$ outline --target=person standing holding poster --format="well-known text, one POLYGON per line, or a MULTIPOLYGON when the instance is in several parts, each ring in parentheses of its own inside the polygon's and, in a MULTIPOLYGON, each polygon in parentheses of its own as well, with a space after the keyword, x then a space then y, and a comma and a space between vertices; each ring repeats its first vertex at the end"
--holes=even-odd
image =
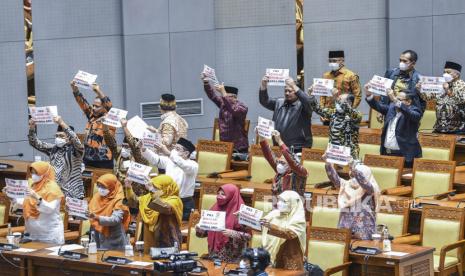
POLYGON ((326 163, 325 167, 328 177, 335 187, 339 189, 338 200, 338 206, 341 210, 339 219, 338 228, 343 228, 350 229, 352 234, 353 239, 370 240, 375 232, 376 224, 376 209, 380 193, 379 187, 369 167, 361 164, 353 159, 349 163, 349 173, 350 179, 346 180, 340 177, 335 169, 333 164, 329 163, 325 153, 322 158, 326 163))
POLYGON ((122 250, 128 242, 125 234, 128 229, 130 221, 130 216, 128 207, 123 204, 124 195, 122 186, 114 174, 105 174, 98 178, 96 185, 99 193, 95 193, 89 203, 89 212, 88 216, 91 223, 91 230, 95 231, 94 235, 98 249, 111 250, 122 250))
POLYGON ((219 127, 220 141, 233 142, 234 144, 234 151, 240 153, 248 153, 248 134, 245 129, 246 118, 248 110, 248 107, 242 102, 237 99, 238 89, 234 87, 221 85, 215 85, 214 90, 209 82, 209 78, 204 74, 202 72, 201 77, 203 83, 205 92, 209 98, 216 106, 220 108, 219 113, 218 125, 219 127), (216 92, 220 92, 219 96, 216 92))
POLYGON ((25 232, 30 234, 30 238, 34 241, 56 244, 64 244, 64 227, 60 212, 61 203, 64 199, 64 195, 55 180, 55 169, 47 162, 39 161, 41 162, 35 162, 30 165, 31 180, 32 184, 28 191, 28 196, 24 198, 11 199, 13 204, 22 205, 23 209, 23 215, 25 222, 25 232))
MULTIPOLYGON (((341 50, 336 51, 329 51, 328 58, 329 66, 329 70, 323 74, 323 79, 329 79, 334 80, 334 89, 335 97, 330 97, 324 96, 320 97, 320 109, 329 108, 335 108, 335 100, 339 95, 348 94, 352 95, 353 99, 351 107, 356 108, 358 107, 361 101, 361 87, 359 77, 356 73, 350 70, 345 67, 345 53, 341 50)), ((320 119, 324 125, 329 125, 331 119, 321 115, 320 119)))
MULTIPOLYGON (((421 97, 426 101, 432 100, 436 100, 436 121, 433 128, 435 133, 461 134, 465 132, 465 108, 465 82, 460 77, 462 67, 460 64, 450 61, 446 61, 444 68, 444 74, 443 76, 446 81, 443 85, 444 89, 444 94, 428 94, 420 92, 421 97)), ((421 91, 422 82, 417 83, 417 90, 421 91)))
POLYGON ((159 132, 162 138, 162 143, 170 150, 172 150, 176 143, 180 138, 187 138, 188 123, 180 115, 176 113, 176 100, 174 94, 162 94, 160 101, 161 120, 159 128, 149 127, 148 129, 153 132, 159 132))
MULTIPOLYGON (((278 157, 274 156, 269 144, 263 137, 259 136, 259 140, 262 151, 265 158, 276 173, 272 181, 272 193, 275 198, 283 191, 290 190, 296 191, 299 195, 304 196, 306 181, 308 175, 307 171, 297 159, 295 155, 291 153, 286 145, 281 138, 279 131, 274 130, 271 135, 280 148, 282 156, 278 157)), ((275 206, 276 201, 272 202, 275 206)))
POLYGON ((261 105, 267 109, 274 112, 272 120, 275 122, 275 129, 281 133, 282 139, 286 145, 293 148, 295 152, 301 152, 303 147, 312 147, 311 118, 313 110, 312 107, 312 103, 315 102, 315 97, 304 93, 296 84, 292 78, 287 79, 284 94, 284 98, 270 99, 267 90, 269 78, 265 75, 262 79, 259 94, 259 100, 261 105))
MULTIPOLYGON (((84 159, 85 166, 90 166, 98 168, 104 168, 113 169, 113 158, 110 150, 103 139, 103 124, 101 119, 111 109, 112 103, 109 98, 102 92, 98 84, 94 83, 92 88, 97 96, 96 96, 92 105, 90 105, 79 90, 74 81, 71 81, 71 86, 74 97, 79 106, 86 116, 88 121, 86 125, 86 134, 84 144, 85 148, 84 159)), ((110 126, 111 135, 115 135, 115 128, 110 126)))
POLYGON ((322 118, 329 122, 329 143, 331 144, 343 146, 351 148, 351 154, 354 159, 358 159, 359 151, 358 139, 359 135, 359 126, 362 119, 362 113, 353 107, 355 98, 352 94, 340 94, 339 97, 337 92, 333 90, 333 97, 337 98, 335 102, 335 108, 326 107, 321 109, 321 105, 315 104, 314 111, 322 118))
POLYGON ((28 133, 29 144, 37 150, 48 155, 50 159, 51 164, 55 170, 57 182, 66 197, 70 197, 80 199, 84 198, 84 187, 82 179, 81 164, 83 159, 84 147, 77 136, 72 126, 68 126, 60 116, 56 116, 53 120, 58 126, 55 136, 55 143, 48 143, 39 139, 37 136, 36 125, 32 118, 29 122, 29 135, 28 133))
POLYGON ((366 100, 370 107, 374 109, 385 117, 381 138, 380 152, 382 155, 401 156, 405 157, 405 167, 410 169, 413 165, 414 158, 420 158, 422 155, 422 150, 418 138, 418 131, 422 115, 422 111, 418 106, 414 105, 410 94, 406 91, 401 91, 395 97, 393 89, 388 89, 388 95, 390 99, 390 103, 386 104, 381 101, 376 100, 371 92, 369 92, 369 84, 365 85, 366 100))
POLYGON ((247 243, 251 238, 250 232, 246 230, 245 226, 239 224, 236 214, 240 209, 241 204, 244 204, 239 188, 233 184, 226 184, 221 186, 217 193, 217 202, 209 209, 212 211, 219 211, 226 212, 226 216, 225 223, 226 229, 220 232, 203 230, 196 226, 196 235, 200 237, 208 236, 208 244, 209 254, 212 259, 216 257, 228 263, 236 263, 240 261, 242 250, 247 247, 247 243))

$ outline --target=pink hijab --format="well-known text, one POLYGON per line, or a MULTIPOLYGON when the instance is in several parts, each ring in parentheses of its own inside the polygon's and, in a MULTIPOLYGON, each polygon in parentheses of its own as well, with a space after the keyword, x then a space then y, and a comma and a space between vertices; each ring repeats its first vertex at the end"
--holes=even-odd
MULTIPOLYGON (((226 229, 240 230, 241 228, 237 218, 234 214, 236 212, 240 209, 241 204, 245 204, 240 194, 239 188, 233 184, 226 184, 221 186, 221 188, 225 194, 225 198, 217 201, 210 210, 215 211, 222 211, 226 212, 225 225, 226 229)), ((217 252, 229 241, 229 238, 225 236, 220 232, 216 232, 210 231, 208 234, 208 243, 210 251, 217 252)))

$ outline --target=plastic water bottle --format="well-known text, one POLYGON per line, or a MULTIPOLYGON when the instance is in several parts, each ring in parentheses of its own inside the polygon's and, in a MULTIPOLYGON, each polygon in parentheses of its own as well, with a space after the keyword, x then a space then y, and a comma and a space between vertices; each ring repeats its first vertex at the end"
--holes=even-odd
POLYGON ((90 242, 88 246, 88 254, 96 254, 97 252, 97 245, 95 241, 94 234, 94 232, 91 232, 91 238, 90 242))
POLYGON ((134 252, 133 247, 130 242, 130 236, 131 235, 127 234, 127 240, 128 242, 126 246, 125 247, 125 256, 128 257, 132 257, 134 256, 134 252))
POLYGON ((390 252, 391 250, 391 242, 389 238, 389 235, 387 227, 386 227, 383 232, 384 239, 383 242, 383 252, 390 252))

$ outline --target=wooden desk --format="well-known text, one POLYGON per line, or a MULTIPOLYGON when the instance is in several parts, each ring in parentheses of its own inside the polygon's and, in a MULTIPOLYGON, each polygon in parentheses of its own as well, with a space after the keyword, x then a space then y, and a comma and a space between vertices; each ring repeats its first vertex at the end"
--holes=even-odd
POLYGON ((2 189, 5 185, 5 178, 8 178, 22 180, 26 179, 27 174, 29 166, 31 162, 30 161, 26 161, 10 160, 0 159, 0 163, 4 163, 9 164, 13 166, 13 168, 0 170, 0 189, 2 189))
MULTIPOLYGON (((0 267, 1 275, 8 276, 16 276, 18 275, 23 276, 27 276, 27 259, 31 253, 27 253, 14 251, 3 251, 2 254, 4 258, 0 258, 0 267)), ((32 242, 25 244, 21 245, 22 248, 27 248, 39 250, 52 246, 49 244, 32 242)), ((6 241, 3 237, 0 241, 1 242, 5 243, 6 241)))
MULTIPOLYGON (((434 275, 433 260, 433 254, 434 248, 416 246, 400 244, 392 244, 392 251, 409 253, 408 255, 402 256, 394 256, 385 254, 371 255, 366 260, 364 255, 350 252, 349 259, 352 263, 350 267, 350 275, 361 275, 366 276, 370 275, 377 276, 385 276, 420 275, 434 275)), ((353 243, 353 247, 362 246, 366 246, 373 247, 373 241, 357 241, 353 243)))

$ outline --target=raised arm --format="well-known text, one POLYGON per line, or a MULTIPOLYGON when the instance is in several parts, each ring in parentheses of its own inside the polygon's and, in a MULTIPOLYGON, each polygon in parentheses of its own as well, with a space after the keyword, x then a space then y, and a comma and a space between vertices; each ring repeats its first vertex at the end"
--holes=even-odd
POLYGON ((58 124, 63 130, 72 144, 74 148, 75 152, 78 156, 82 156, 84 153, 84 146, 81 142, 79 138, 74 131, 70 128, 68 124, 67 125, 61 117, 62 116, 57 116, 54 118, 54 122, 58 124))
POLYGON ((114 136, 110 130, 108 125, 104 124, 102 124, 103 128, 103 136, 105 143, 111 151, 113 159, 117 160, 115 159, 118 157, 119 153, 117 144, 116 140, 114 136))
POLYGON ((337 172, 334 167, 334 165, 328 162, 326 162, 325 167, 326 172, 329 179, 338 190, 339 186, 340 188, 341 180, 337 172))
POLYGON ((247 115, 248 109, 248 107, 243 103, 236 100, 234 103, 231 99, 225 97, 224 99, 223 97, 223 102, 226 109, 232 113, 233 117, 234 117, 239 120, 245 120, 247 115))
POLYGON ((223 98, 216 94, 216 93, 212 87, 209 82, 209 80, 202 72, 201 76, 202 82, 203 80, 204 90, 208 98, 219 108, 221 108, 221 107, 223 103, 223 98))
POLYGON ((298 162, 293 158, 290 152, 287 147, 282 140, 279 132, 275 130, 273 133, 273 136, 276 142, 280 147, 281 151, 289 166, 293 172, 300 176, 306 177, 308 174, 307 170, 298 162))
POLYGON ((366 84, 364 88, 365 90, 366 96, 366 100, 370 107, 374 109, 378 112, 384 115, 386 115, 389 109, 389 101, 387 104, 381 101, 376 101, 372 93, 368 91, 369 88, 369 84, 366 84))
POLYGON ((92 87, 93 90, 96 94, 99 99, 100 97, 101 102, 103 107, 108 111, 112 108, 112 103, 109 97, 104 94, 100 87, 97 83, 94 83, 92 87))
POLYGON ((362 172, 355 167, 353 170, 355 177, 355 178, 361 187, 365 190, 366 194, 373 194, 374 190, 373 191, 373 187, 369 181, 364 175, 363 172, 362 172))
POLYGON ((147 148, 143 147, 142 150, 142 157, 146 159, 149 163, 151 165, 161 169, 165 169, 168 163, 168 160, 169 158, 165 156, 161 156, 153 151, 147 148))
POLYGON ((262 106, 269 110, 274 111, 276 103, 276 99, 270 99, 267 91, 268 79, 267 75, 262 78, 260 89, 259 92, 259 101, 262 106))
POLYGON ((297 234, 291 230, 289 229, 284 228, 274 224, 270 224, 268 228, 268 234, 287 240, 290 240, 298 238, 297 234))
POLYGON ((92 113, 92 108, 79 90, 74 81, 71 81, 70 86, 71 84, 72 91, 76 101, 81 109, 84 113, 89 120, 92 113))
POLYGON ((261 148, 264 156, 265 158, 268 162, 275 172, 277 172, 276 166, 277 168, 276 160, 268 143, 266 140, 261 140, 260 143, 261 148))
POLYGON ((37 150, 46 154, 49 155, 51 151, 54 146, 54 144, 48 143, 40 140, 37 136, 36 130, 35 123, 31 118, 29 121, 29 132, 28 136, 29 144, 37 150))
POLYGON ((150 203, 149 202, 148 208, 149 208, 160 213, 160 214, 164 214, 168 215, 175 214, 171 205, 163 201, 158 197, 154 197, 150 203))

